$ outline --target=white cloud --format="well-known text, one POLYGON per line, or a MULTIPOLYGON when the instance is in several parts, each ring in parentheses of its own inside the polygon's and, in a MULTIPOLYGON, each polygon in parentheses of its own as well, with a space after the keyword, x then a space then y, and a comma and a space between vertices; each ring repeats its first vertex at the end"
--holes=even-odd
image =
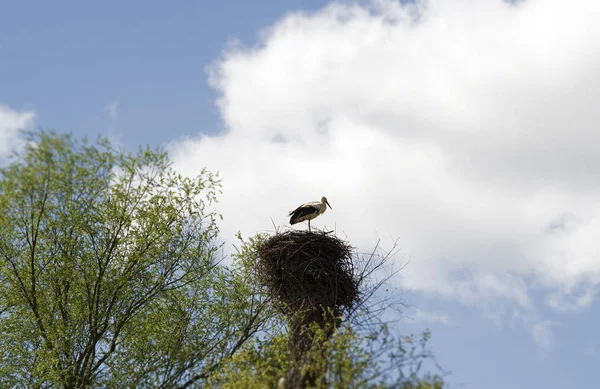
POLYGON ((588 357, 594 357, 597 355, 596 348, 593 346, 589 345, 583 348, 583 354, 588 357))
POLYGON ((19 142, 19 138, 18 134, 19 130, 25 129, 31 125, 35 115, 33 111, 27 111, 21 112, 14 110, 7 106, 0 104, 0 158, 8 157, 13 148, 17 146, 19 142))
POLYGON ((531 332, 534 340, 538 346, 542 351, 548 351, 554 346, 555 342, 555 334, 553 328, 557 326, 557 324, 549 320, 539 322, 531 327, 531 332))
POLYGON ((552 320, 542 319, 535 307, 527 309, 523 309, 515 307, 510 315, 510 320, 507 321, 505 317, 498 316, 493 318, 496 325, 500 328, 504 328, 507 323, 512 331, 516 331, 524 329, 531 335, 533 341, 537 347, 538 351, 545 355, 553 349, 556 343, 556 329, 562 325, 560 321, 552 320))
POLYGON ((106 106, 106 110, 108 114, 111 121, 115 121, 118 120, 119 112, 119 98, 117 98, 114 100, 106 106))
POLYGON ((108 138, 114 146, 123 147, 122 137, 123 139, 123 133, 117 130, 117 122, 119 118, 120 99, 117 97, 110 103, 105 107, 106 113, 107 111, 109 121, 107 129, 107 134, 108 138))
POLYGON ((592 304, 597 293, 596 289, 592 287, 588 287, 579 293, 575 292, 571 293, 568 291, 561 291, 550 294, 547 299, 547 305, 556 311, 561 312, 572 312, 584 310, 592 304))
MULTIPOLYGON (((238 229, 245 234, 272 230, 271 217, 277 225, 287 224, 286 213, 300 203, 326 195, 334 208, 314 221, 313 226, 332 228, 347 235, 354 245, 367 249, 374 244, 377 234, 395 237, 412 260, 400 274, 403 288, 479 304, 499 300, 512 301, 524 309, 531 305, 529 290, 533 285, 558 295, 581 284, 594 286, 600 283, 600 112, 597 107, 600 85, 600 1, 532 0, 512 5, 502 1, 431 0, 403 6, 394 1, 379 0, 368 6, 334 4, 313 14, 291 13, 263 33, 262 41, 254 47, 231 47, 212 68, 210 81, 220 94, 218 105, 227 131, 214 137, 201 135, 171 145, 177 168, 187 174, 196 174, 203 166, 222 173, 225 188, 218 208, 224 215, 223 232, 229 240, 238 229)), ((544 340, 544 326, 534 331, 534 335, 544 340)))
POLYGON ((416 308, 412 308, 406 312, 406 318, 413 324, 432 324, 439 323, 447 325, 454 324, 454 323, 447 314, 438 312, 432 312, 423 310, 416 308))

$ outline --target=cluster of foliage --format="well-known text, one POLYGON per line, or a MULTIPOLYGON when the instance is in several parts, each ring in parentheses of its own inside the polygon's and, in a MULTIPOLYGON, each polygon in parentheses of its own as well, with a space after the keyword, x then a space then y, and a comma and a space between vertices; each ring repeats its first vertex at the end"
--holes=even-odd
MULTIPOLYGON (((309 355, 314 363, 305 367, 317 376, 316 388, 353 388, 376 389, 392 388, 411 389, 442 389, 443 381, 439 376, 428 374, 420 375, 421 362, 431 356, 426 350, 425 345, 429 336, 427 332, 423 333, 421 339, 415 344, 410 337, 404 338, 391 336, 386 325, 382 325, 379 331, 372 331, 370 335, 358 334, 351 326, 346 325, 327 340, 323 329, 313 326, 315 344, 309 355)), ((237 353, 226 361, 209 379, 207 387, 231 389, 260 389, 266 387, 273 388, 280 385, 292 359, 285 330, 283 328, 264 339, 253 338, 237 353)))
MULTIPOLYGON (((0 171, 0 358, 0 387, 55 388, 103 387, 108 388, 177 388, 200 387, 250 388, 275 387, 290 361, 287 349, 285 323, 254 279, 255 249, 264 237, 258 236, 245 241, 232 257, 233 264, 225 267, 218 242, 217 214, 211 210, 220 190, 220 178, 204 170, 195 178, 183 177, 172 169, 166 152, 144 148, 133 154, 116 149, 105 139, 90 145, 71 136, 42 131, 26 134, 25 149, 0 171)), ((405 373, 405 368, 427 357, 383 329, 360 335, 349 326, 323 345, 316 365, 328 387, 366 387, 442 388, 438 378, 405 373), (397 367, 396 374, 392 374, 381 366, 397 367)))

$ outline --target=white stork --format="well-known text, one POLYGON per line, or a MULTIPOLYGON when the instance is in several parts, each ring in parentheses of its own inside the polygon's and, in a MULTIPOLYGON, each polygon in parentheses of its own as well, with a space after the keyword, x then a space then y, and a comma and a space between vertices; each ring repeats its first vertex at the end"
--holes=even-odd
POLYGON ((293 225, 304 221, 308 221, 309 231, 311 231, 310 225, 310 221, 325 212, 328 205, 330 209, 332 209, 328 202, 326 197, 322 197, 320 201, 314 201, 305 203, 289 213, 290 219, 290 224, 293 225))

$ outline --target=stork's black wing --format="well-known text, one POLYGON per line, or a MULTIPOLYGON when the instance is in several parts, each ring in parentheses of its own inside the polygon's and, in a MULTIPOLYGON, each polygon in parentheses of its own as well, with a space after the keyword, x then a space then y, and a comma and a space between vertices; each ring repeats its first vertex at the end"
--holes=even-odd
POLYGON ((299 210, 303 207, 302 205, 300 206, 294 210, 290 211, 288 214, 288 216, 291 216, 297 212, 299 212, 299 210))
POLYGON ((290 224, 294 224, 294 220, 313 213, 318 212, 319 208, 315 206, 306 205, 302 205, 289 213, 289 216, 291 216, 290 220, 290 224))

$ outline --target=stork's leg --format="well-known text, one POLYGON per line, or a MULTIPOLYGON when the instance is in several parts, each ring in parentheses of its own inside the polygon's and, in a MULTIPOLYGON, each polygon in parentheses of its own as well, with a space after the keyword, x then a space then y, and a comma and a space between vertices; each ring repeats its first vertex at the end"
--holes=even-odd
POLYGON ((310 222, 310 218, 308 221, 309 232, 311 232, 310 222))

